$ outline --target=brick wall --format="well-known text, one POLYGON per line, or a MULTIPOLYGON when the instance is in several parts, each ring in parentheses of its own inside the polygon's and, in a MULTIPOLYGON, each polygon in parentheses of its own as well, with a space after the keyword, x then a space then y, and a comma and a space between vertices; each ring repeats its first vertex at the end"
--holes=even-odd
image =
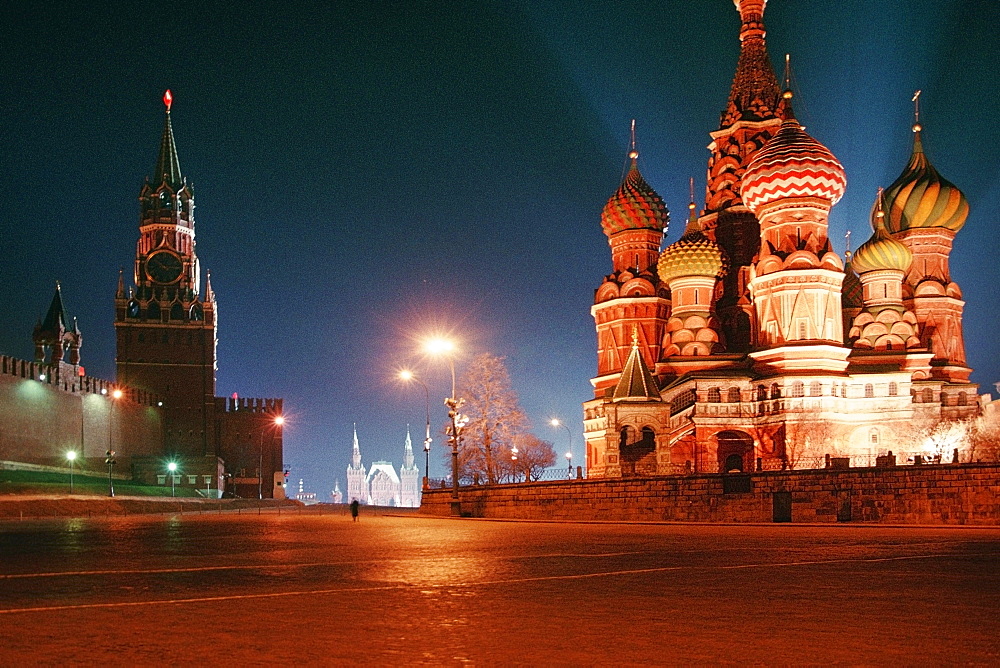
MULTIPOLYGON (((492 518, 632 521, 773 522, 783 501, 791 500, 791 521, 805 523, 842 521, 897 524, 1000 524, 1000 464, 956 464, 820 471, 767 472, 736 476, 706 475, 607 480, 559 481, 488 487, 463 487, 460 492, 463 515, 492 518)), ((446 516, 450 511, 450 490, 424 490, 421 513, 446 516)))

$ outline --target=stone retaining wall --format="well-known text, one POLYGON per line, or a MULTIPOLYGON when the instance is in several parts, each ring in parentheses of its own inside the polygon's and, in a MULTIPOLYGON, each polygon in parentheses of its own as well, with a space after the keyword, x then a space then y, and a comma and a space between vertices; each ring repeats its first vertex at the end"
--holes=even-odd
MULTIPOLYGON (((464 487, 459 490, 463 516, 494 518, 631 521, 732 522, 853 522, 903 524, 1000 524, 1000 464, 954 464, 835 470, 754 473, 745 475, 702 475, 625 479, 597 479, 578 481, 556 481, 486 487, 464 487)), ((424 490, 421 513, 436 515, 450 515, 451 490, 424 490)))

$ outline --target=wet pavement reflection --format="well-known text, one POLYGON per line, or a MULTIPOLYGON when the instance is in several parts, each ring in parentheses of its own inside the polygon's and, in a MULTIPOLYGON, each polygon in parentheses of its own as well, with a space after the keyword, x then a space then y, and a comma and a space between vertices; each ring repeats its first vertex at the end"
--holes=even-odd
POLYGON ((276 648, 284 660, 314 665, 336 660, 413 664, 472 663, 554 664, 722 662, 994 662, 999 658, 1000 530, 987 528, 935 528, 643 525, 504 522, 364 515, 358 524, 342 513, 141 516, 0 523, 0 662, 9 665, 65 661, 129 663, 165 651, 171 662, 211 661, 225 665, 272 664, 276 648), (122 640, 108 643, 109 632, 122 640))

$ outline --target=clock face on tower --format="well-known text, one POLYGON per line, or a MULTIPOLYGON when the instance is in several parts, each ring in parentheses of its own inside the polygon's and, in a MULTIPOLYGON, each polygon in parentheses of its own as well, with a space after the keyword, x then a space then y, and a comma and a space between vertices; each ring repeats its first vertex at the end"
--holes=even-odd
POLYGON ((183 270, 183 264, 180 258, 172 252, 166 251, 156 251, 147 258, 145 265, 146 275, 155 282, 167 284, 175 282, 180 276, 183 270))

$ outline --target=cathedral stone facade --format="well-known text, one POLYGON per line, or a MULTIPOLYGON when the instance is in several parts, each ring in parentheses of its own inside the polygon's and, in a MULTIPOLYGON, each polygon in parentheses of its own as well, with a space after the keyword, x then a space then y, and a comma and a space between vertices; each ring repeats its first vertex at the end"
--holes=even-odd
POLYGON ((845 170, 834 155, 795 120, 792 91, 778 84, 766 48, 763 16, 767 0, 735 0, 740 19, 741 52, 727 105, 711 138, 704 209, 692 202, 682 238, 661 250, 669 216, 662 199, 642 177, 633 140, 628 173, 603 210, 601 224, 611 249, 612 271, 596 290, 592 314, 596 323, 598 359, 593 398, 583 404, 589 476, 610 477, 795 468, 828 454, 874 465, 877 457, 914 449, 914 439, 943 422, 975 417, 980 411, 976 385, 970 383, 962 336, 963 294, 948 272, 948 254, 970 210, 962 191, 939 175, 922 149, 920 122, 913 124, 913 155, 896 181, 883 190, 872 183, 872 236, 853 254, 837 255, 828 236, 828 214, 847 189, 845 170))
POLYGON ((349 503, 355 500, 362 504, 382 506, 405 507, 420 507, 419 471, 415 464, 411 438, 408 429, 405 440, 403 465, 398 474, 390 462, 382 461, 373 462, 370 468, 366 469, 362 463, 360 447, 355 426, 353 437, 352 460, 347 469, 347 495, 345 500, 349 503))

